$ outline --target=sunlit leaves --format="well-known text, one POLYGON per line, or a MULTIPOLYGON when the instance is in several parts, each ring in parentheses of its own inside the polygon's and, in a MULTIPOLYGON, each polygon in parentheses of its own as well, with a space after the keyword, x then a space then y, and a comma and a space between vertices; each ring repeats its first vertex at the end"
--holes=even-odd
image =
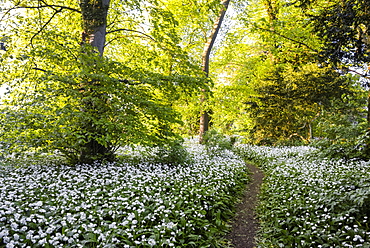
MULTIPOLYGON (((107 24, 107 39, 104 56, 98 56, 89 41, 92 36, 86 37, 86 26, 82 25, 83 18, 88 22, 90 17, 88 13, 81 15, 79 6, 67 0, 58 2, 36 1, 14 3, 9 12, 22 13, 17 20, 7 15, 3 16, 7 25, 6 33, 13 38, 8 42, 9 50, 2 58, 3 67, 2 81, 9 85, 11 92, 2 106, 3 134, 3 141, 16 149, 31 147, 39 149, 58 149, 73 161, 79 161, 78 155, 89 145, 101 147, 92 153, 99 153, 100 148, 112 151, 117 147, 129 143, 159 144, 176 138, 172 126, 179 123, 179 115, 172 109, 173 101, 185 94, 192 95, 205 85, 200 70, 182 49, 179 45, 180 39, 176 29, 177 22, 170 11, 166 10, 156 1, 147 1, 148 5, 144 7, 140 1, 126 3, 112 1, 107 24)), ((93 156, 90 161, 99 158, 93 156)))
POLYGON ((352 85, 356 79, 341 76, 336 68, 320 64, 318 59, 323 40, 314 32, 314 28, 308 17, 308 12, 292 3, 265 0, 267 1, 252 1, 247 7, 244 15, 239 18, 239 23, 228 35, 226 41, 227 46, 220 50, 218 62, 219 85, 216 91, 215 104, 220 103, 216 108, 214 116, 222 117, 215 121, 217 128, 239 132, 247 135, 254 141, 262 140, 274 143, 286 140, 306 142, 310 140, 313 127, 312 122, 324 108, 332 107, 330 99, 340 99, 352 94, 352 85), (227 109, 232 110, 229 117, 227 109))

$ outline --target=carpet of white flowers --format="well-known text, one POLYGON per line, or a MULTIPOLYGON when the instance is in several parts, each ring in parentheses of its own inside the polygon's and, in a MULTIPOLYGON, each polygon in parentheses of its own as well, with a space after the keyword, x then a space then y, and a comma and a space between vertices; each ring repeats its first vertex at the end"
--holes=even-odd
POLYGON ((261 194, 261 200, 258 212, 261 223, 260 240, 259 247, 305 247, 309 248, 332 247, 370 247, 370 162, 359 161, 331 160, 321 157, 315 149, 308 147, 286 147, 274 148, 243 145, 239 147, 240 154, 249 160, 259 164, 266 174, 261 194))
POLYGON ((201 145, 192 145, 187 148, 192 158, 192 163, 173 166, 145 162, 139 164, 119 163, 70 166, 58 166, 46 163, 15 167, 11 166, 0 166, 0 247, 124 247, 216 247, 220 235, 226 226, 225 219, 229 217, 237 196, 246 181, 247 175, 243 161, 231 152, 227 151, 211 157, 201 145))

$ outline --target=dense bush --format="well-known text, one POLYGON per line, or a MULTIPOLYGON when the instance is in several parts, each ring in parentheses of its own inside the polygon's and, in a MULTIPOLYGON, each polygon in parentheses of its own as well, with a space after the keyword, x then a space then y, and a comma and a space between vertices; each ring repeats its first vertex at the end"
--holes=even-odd
POLYGON ((204 144, 208 147, 216 147, 222 149, 231 149, 233 144, 230 138, 230 137, 224 135, 214 130, 209 130, 211 131, 207 131, 204 136, 204 144))
POLYGON ((352 159, 369 160, 370 158, 370 128, 369 130, 364 131, 356 136, 346 139, 338 139, 334 140, 326 139, 317 140, 310 145, 320 148, 318 154, 323 157, 336 158, 352 159))
POLYGON ((227 136, 220 133, 215 130, 210 130, 205 133, 203 142, 210 156, 220 153, 222 154, 225 150, 233 150, 234 146, 234 144, 238 141, 239 137, 237 136, 227 136))
POLYGON ((182 165, 191 164, 193 161, 191 156, 187 150, 183 145, 182 142, 173 142, 175 143, 160 146, 156 146, 152 147, 135 145, 131 146, 126 146, 119 149, 119 159, 124 162, 132 163, 137 164, 145 162, 148 163, 153 163, 164 164, 172 166, 177 165, 182 165))

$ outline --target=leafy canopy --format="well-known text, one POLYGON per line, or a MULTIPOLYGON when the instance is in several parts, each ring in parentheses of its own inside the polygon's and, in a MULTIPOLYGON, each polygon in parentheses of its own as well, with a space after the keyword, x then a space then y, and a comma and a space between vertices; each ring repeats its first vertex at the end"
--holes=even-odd
POLYGON ((7 38, 7 51, 1 54, 0 66, 3 71, 0 81, 11 89, 2 101, 0 118, 3 124, 0 131, 3 148, 18 151, 33 149, 50 151, 57 149, 73 162, 88 162, 98 159, 113 159, 113 153, 118 146, 129 144, 137 144, 158 145, 178 139, 172 128, 174 124, 180 123, 179 114, 172 109, 172 102, 183 94, 192 95, 203 85, 202 73, 180 46, 181 40, 176 31, 176 22, 171 13, 155 1, 149 2, 132 1, 128 3, 119 1, 112 1, 108 13, 106 39, 103 57, 98 55, 91 46, 81 45, 84 28, 80 8, 74 1, 8 1, 10 8, 2 10, 2 16, 4 28, 0 35, 7 38), (82 159, 81 155, 91 142, 95 141, 104 151, 82 159))

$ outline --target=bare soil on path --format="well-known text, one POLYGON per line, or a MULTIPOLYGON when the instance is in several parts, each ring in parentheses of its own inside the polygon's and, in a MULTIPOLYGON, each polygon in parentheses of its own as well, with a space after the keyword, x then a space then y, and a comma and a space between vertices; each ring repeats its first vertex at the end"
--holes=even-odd
POLYGON ((230 233, 226 237, 231 243, 232 247, 237 248, 252 248, 256 247, 256 234, 258 230, 259 226, 258 221, 256 218, 255 209, 257 205, 258 201, 258 196, 263 179, 264 175, 260 169, 255 166, 251 164, 245 164, 251 173, 251 181, 246 185, 246 189, 241 201, 237 206, 237 211, 235 216, 232 221, 232 228, 230 233))

